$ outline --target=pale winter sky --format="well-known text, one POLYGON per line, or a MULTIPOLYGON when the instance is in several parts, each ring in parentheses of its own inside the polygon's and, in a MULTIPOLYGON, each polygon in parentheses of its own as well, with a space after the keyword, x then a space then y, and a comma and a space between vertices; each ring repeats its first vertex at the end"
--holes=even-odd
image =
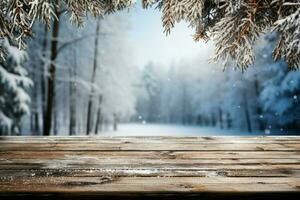
POLYGON ((161 64, 167 67, 172 63, 182 60, 192 59, 199 55, 204 62, 208 60, 211 56, 211 53, 213 48, 211 44, 207 44, 204 42, 195 42, 192 36, 194 32, 192 28, 189 28, 187 24, 183 23, 177 24, 168 37, 163 33, 163 29, 161 19, 161 14, 158 9, 151 8, 146 10, 142 9, 140 4, 138 4, 128 12, 131 20, 131 29, 129 33, 129 36, 132 43, 135 56, 135 63, 138 67, 142 67, 150 61, 151 61, 157 64, 161 64))

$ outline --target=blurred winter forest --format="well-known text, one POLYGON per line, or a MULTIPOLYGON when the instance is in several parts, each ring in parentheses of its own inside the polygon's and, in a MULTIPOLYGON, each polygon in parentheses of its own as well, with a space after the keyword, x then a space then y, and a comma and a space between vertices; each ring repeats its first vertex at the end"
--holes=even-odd
POLYGON ((300 71, 289 71, 287 65, 283 61, 275 62, 272 59, 272 50, 275 44, 276 34, 272 34, 260 39, 256 47, 256 64, 244 72, 234 69, 234 66, 222 70, 222 65, 218 64, 209 64, 202 60, 196 58, 192 60, 184 61, 176 63, 169 68, 169 70, 163 73, 157 73, 160 66, 156 66, 150 63, 144 68, 142 78, 145 90, 144 96, 138 98, 137 110, 139 114, 135 120, 144 121, 154 123, 170 123, 190 125, 217 127, 221 129, 232 129, 250 132, 261 132, 266 134, 275 133, 297 133, 300 127, 300 105, 299 101, 300 83, 300 71))
POLYGON ((61 14, 59 22, 55 22, 49 29, 43 24, 38 23, 34 25, 34 34, 25 53, 7 42, 3 41, 8 50, 8 57, 0 66, 0 77, 1 81, 0 90, 0 134, 5 135, 58 135, 62 134, 67 135, 100 134, 112 130, 118 131, 118 123, 138 123, 145 126, 149 124, 171 124, 202 127, 213 127, 219 130, 238 130, 244 132, 268 134, 277 133, 285 134, 290 133, 299 134, 300 126, 300 71, 289 71, 287 65, 282 61, 274 62, 272 58, 272 50, 274 49, 276 34, 267 35, 261 38, 255 46, 256 56, 255 64, 243 72, 232 65, 223 70, 222 64, 208 62, 209 58, 204 59, 197 56, 173 62, 167 66, 162 66, 153 60, 142 66, 136 66, 132 60, 137 58, 133 51, 131 42, 127 36, 130 26, 130 20, 119 13, 96 19, 92 18, 87 21, 84 27, 79 29, 70 24, 66 16, 61 14))

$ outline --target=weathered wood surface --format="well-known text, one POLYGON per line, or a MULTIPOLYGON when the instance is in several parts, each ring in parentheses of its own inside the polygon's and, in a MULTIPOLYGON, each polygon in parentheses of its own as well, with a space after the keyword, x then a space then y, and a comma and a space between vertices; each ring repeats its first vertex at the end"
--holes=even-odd
POLYGON ((120 198, 125 195, 127 199, 134 198, 187 199, 198 199, 204 197, 213 199, 220 198, 233 198, 252 199, 272 197, 273 198, 284 198, 287 194, 296 196, 300 195, 300 137, 95 137, 0 137, 0 198, 15 198, 17 194, 19 198, 56 199, 61 196, 65 199, 84 198, 97 198, 105 196, 107 198, 120 198))

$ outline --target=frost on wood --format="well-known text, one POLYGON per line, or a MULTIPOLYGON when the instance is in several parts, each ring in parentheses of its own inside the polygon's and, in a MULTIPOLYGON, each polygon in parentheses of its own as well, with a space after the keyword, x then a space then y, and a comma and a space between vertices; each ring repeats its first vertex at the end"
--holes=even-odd
MULTIPOLYGON (((284 58, 291 69, 297 69, 299 66, 299 18, 300 0, 142 0, 143 7, 147 8, 153 5, 162 10, 162 22, 167 35, 178 21, 187 21, 196 31, 194 38, 196 40, 204 39, 206 40, 211 39, 216 43, 215 60, 226 60, 231 59, 235 60, 238 67, 244 69, 253 64, 255 59, 252 48, 256 40, 263 32, 276 31, 280 33, 279 41, 274 53, 275 59, 284 58)), ((129 7, 136 2, 132 0, 55 0, 3 0, 0 4, 0 38, 8 37, 9 39, 18 43, 21 48, 25 45, 23 41, 24 37, 31 35, 31 28, 33 23, 38 19, 50 24, 51 19, 55 18, 54 11, 57 7, 56 3, 59 1, 63 2, 63 6, 69 14, 71 21, 78 25, 81 25, 86 14, 90 13, 95 16, 99 16, 129 7)), ((3 57, 3 48, 0 48, 1 57, 3 57)))
POLYGON ((0 62, 0 132, 7 133, 19 133, 19 128, 21 117, 26 114, 30 113, 29 106, 30 98, 25 89, 31 86, 32 82, 27 76, 27 72, 22 64, 25 60, 27 56, 25 52, 9 44, 8 40, 4 40, 3 45, 7 51, 7 60, 0 62))

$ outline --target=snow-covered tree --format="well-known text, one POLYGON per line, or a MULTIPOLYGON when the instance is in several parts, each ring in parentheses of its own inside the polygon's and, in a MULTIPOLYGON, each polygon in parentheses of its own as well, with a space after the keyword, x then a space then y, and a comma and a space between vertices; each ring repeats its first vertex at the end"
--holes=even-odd
POLYGON ((146 89, 147 93, 147 100, 146 98, 144 103, 147 115, 143 116, 146 121, 149 122, 155 122, 159 121, 160 113, 160 106, 159 108, 160 102, 160 96, 159 94, 161 89, 160 86, 161 86, 160 82, 161 80, 158 73, 155 69, 155 67, 153 63, 148 63, 145 67, 143 73, 143 77, 142 77, 145 89, 146 89))
POLYGON ((264 82, 263 87, 262 93, 260 97, 263 105, 264 110, 269 113, 267 117, 269 124, 272 124, 282 126, 292 126, 289 128, 295 128, 300 125, 299 121, 300 105, 299 101, 300 89, 299 85, 300 83, 300 75, 297 70, 297 72, 289 72, 287 65, 283 61, 275 63, 268 66, 266 70, 269 75, 268 79, 264 82))
POLYGON ((264 47, 261 51, 263 57, 259 59, 266 65, 263 72, 265 75, 265 80, 263 81, 262 90, 260 97, 260 100, 266 113, 266 119, 269 125, 277 126, 292 129, 297 129, 300 125, 299 117, 300 109, 300 103, 299 99, 300 91, 300 75, 299 71, 289 71, 287 64, 281 60, 275 62, 270 60, 270 46, 274 46, 275 38, 276 40, 277 35, 271 35, 265 38, 265 40, 269 45, 264 47))
POLYGON ((98 48, 99 52, 98 56, 97 69, 95 73, 97 78, 95 82, 99 90, 94 92, 93 96, 97 110, 95 121, 95 133, 101 130, 100 126, 104 123, 108 123, 113 124, 114 131, 117 129, 117 125, 120 121, 127 120, 135 113, 136 93, 135 85, 137 82, 137 70, 135 64, 134 66, 132 60, 134 56, 130 50, 131 48, 129 41, 125 38, 129 29, 129 25, 128 20, 124 17, 124 13, 117 13, 112 15, 104 17, 101 21, 99 38, 100 44, 98 48))
MULTIPOLYGON (((276 59, 281 57, 285 59, 291 69, 295 69, 299 67, 299 54, 300 50, 299 43, 299 32, 300 0, 190 0, 142 0, 142 4, 146 8, 152 5, 156 5, 162 12, 162 22, 166 33, 168 34, 178 21, 188 21, 190 25, 196 29, 195 40, 212 38, 216 43, 215 60, 223 59, 226 61, 231 58, 236 61, 236 65, 243 69, 254 63, 254 55, 253 46, 255 42, 263 32, 277 31, 280 35, 279 41, 274 53, 276 59)), ((7 37, 18 42, 20 47, 24 45, 24 38, 31 35, 32 29, 32 24, 37 20, 41 20, 49 25, 52 19, 57 18, 55 11, 58 5, 62 5, 70 15, 71 21, 80 26, 89 12, 95 16, 99 16, 129 7, 135 3, 135 0, 79 0, 4 0, 0 2, 0 38, 7 37)), ((3 48, 0 48, 0 53, 3 58, 3 48)))
POLYGON ((26 114, 30 113, 29 105, 30 101, 30 97, 27 93, 26 89, 32 85, 32 81, 27 76, 27 70, 22 66, 27 57, 26 52, 20 50, 16 47, 10 45, 7 39, 2 41, 4 46, 7 51, 7 60, 0 62, 0 134, 20 134, 20 126, 21 118, 26 114))
MULTIPOLYGON (((251 109, 254 107, 253 101, 256 97, 253 94, 253 87, 254 87, 251 83, 247 78, 246 74, 241 73, 241 72, 230 69, 229 68, 227 72, 228 79, 225 84, 226 86, 226 90, 224 94, 226 100, 225 103, 224 108, 231 118, 233 127, 241 129, 245 129, 249 132, 253 132, 253 119, 254 109, 251 109)), ((245 73, 247 73, 251 70, 249 70, 245 73)))

